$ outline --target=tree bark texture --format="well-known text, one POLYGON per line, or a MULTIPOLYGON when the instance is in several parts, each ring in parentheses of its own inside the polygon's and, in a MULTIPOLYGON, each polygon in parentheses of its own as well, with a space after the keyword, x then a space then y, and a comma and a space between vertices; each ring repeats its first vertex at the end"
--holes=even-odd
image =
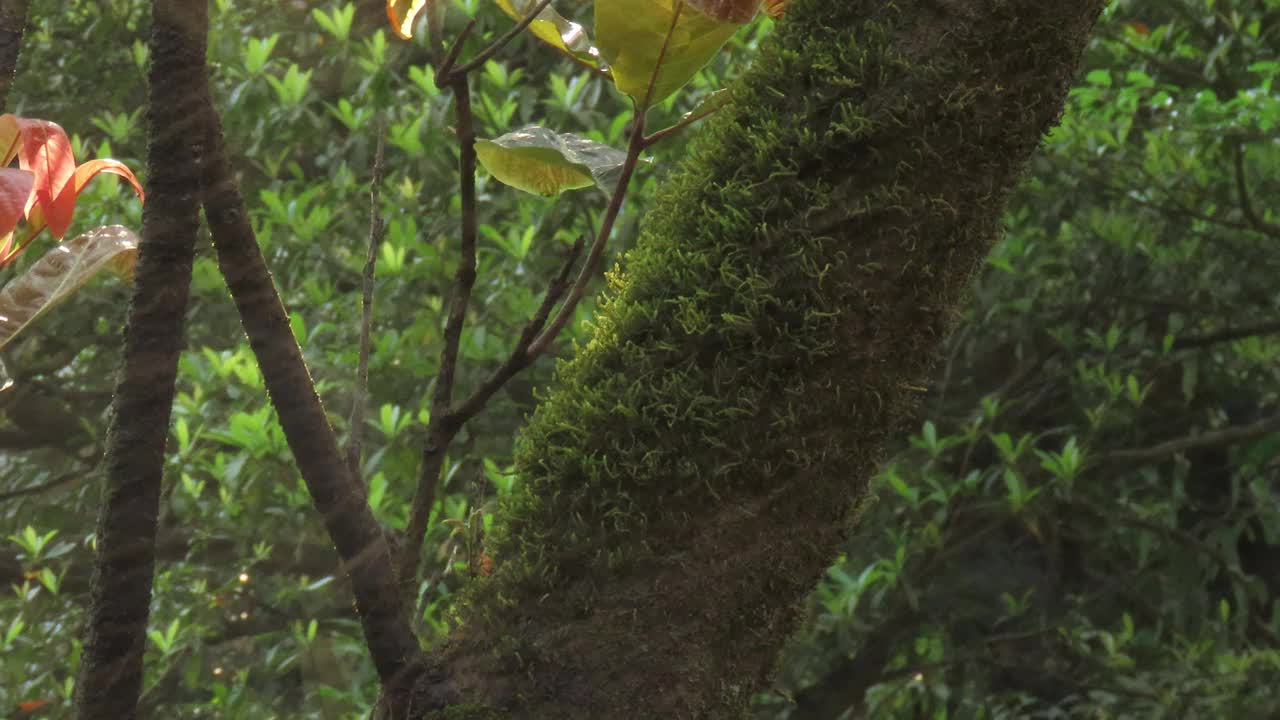
POLYGON ((0 109, 8 107, 8 96, 14 80, 27 20, 29 0, 0 0, 0 109))
POLYGON ((802 605, 850 526, 890 436, 912 418, 940 344, 960 313, 972 280, 999 234, 1005 201, 1034 149, 1059 115, 1080 54, 1104 0, 795 0, 734 91, 735 103, 709 121, 647 219, 638 245, 612 273, 592 340, 559 369, 555 392, 539 408, 521 439, 517 459, 520 490, 505 504, 488 549, 498 569, 467 588, 458 631, 437 658, 446 671, 423 684, 408 716, 463 718, 738 718, 765 682, 802 605))
POLYGON ((190 112, 189 97, 206 85, 205 60, 207 17, 204 0, 157 0, 153 5, 153 26, 150 44, 147 195, 134 288, 125 335, 123 367, 117 384, 105 458, 106 484, 97 529, 97 563, 90 593, 90 612, 84 651, 76 686, 76 711, 81 720, 131 719, 136 716, 155 559, 155 543, 162 472, 198 226, 198 140, 203 137, 197 116, 190 112))

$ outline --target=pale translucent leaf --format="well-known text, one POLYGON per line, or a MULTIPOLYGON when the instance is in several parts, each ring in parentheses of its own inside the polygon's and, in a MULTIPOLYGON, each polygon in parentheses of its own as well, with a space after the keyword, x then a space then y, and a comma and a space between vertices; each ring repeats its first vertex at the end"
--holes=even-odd
POLYGON ((616 86, 623 92, 638 100, 644 98, 669 29, 672 35, 649 103, 660 102, 684 85, 714 56, 739 27, 734 23, 717 20, 691 7, 684 6, 672 30, 672 20, 679 0, 595 0, 595 31, 599 51, 610 67, 616 86))
POLYGON ((491 140, 477 140, 475 146, 478 159, 488 172, 501 182, 524 191, 549 197, 557 195, 564 191, 597 185, 609 193, 613 192, 626 156, 624 152, 573 134, 560 134, 539 126, 530 126, 491 140))
MULTIPOLYGON (((563 51, 594 62, 599 54, 583 26, 562 16, 549 5, 538 13, 535 20, 529 25, 529 31, 541 40, 563 51)), ((538 5, 538 0, 496 0, 499 7, 514 20, 521 20, 538 5)))
POLYGON ((104 268, 124 277, 131 277, 137 254, 137 237, 124 226, 113 225, 99 228, 57 245, 36 262, 21 276, 12 280, 0 290, 0 348, 2 348, 40 316, 67 298, 104 268))

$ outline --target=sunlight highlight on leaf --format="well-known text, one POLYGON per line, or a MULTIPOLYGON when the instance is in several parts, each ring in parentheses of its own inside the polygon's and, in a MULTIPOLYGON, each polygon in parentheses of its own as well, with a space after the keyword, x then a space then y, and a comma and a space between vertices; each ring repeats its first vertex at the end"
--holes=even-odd
POLYGON ((595 0, 595 30, 600 53, 609 64, 618 89, 638 100, 644 97, 669 30, 671 34, 661 71, 654 88, 651 104, 660 102, 684 85, 713 57, 738 28, 737 24, 718 20, 687 6, 682 9, 673 29, 672 22, 679 0, 595 0))
POLYGON ((386 7, 387 16, 394 32, 402 39, 412 39, 413 23, 417 16, 431 0, 387 0, 386 7))
POLYGON ((573 134, 558 134, 544 127, 530 126, 491 140, 477 140, 475 146, 478 159, 488 172, 501 182, 521 190, 551 198, 566 190, 585 188, 594 184, 612 193, 626 156, 624 152, 573 134))
MULTIPOLYGON (((529 26, 529 31, 541 40, 565 52, 593 62, 600 55, 583 26, 562 16, 549 5, 540 12, 529 26)), ((496 0, 497 5, 508 15, 515 20, 521 20, 539 3, 535 0, 496 0)))

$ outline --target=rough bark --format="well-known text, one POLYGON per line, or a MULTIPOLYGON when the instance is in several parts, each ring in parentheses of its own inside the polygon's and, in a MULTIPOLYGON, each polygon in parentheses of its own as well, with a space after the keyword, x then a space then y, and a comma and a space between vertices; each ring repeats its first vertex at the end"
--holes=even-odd
POLYGON ((124 343, 123 369, 117 383, 105 460, 106 484, 97 529, 97 563, 90 593, 90 612, 84 651, 76 686, 77 717, 87 720, 135 718, 142 677, 142 662, 155 562, 155 543, 163 463, 187 303, 198 220, 197 151, 192 141, 201 137, 197 118, 189 112, 186 93, 205 84, 205 33, 190 31, 206 21, 204 0, 157 0, 153 6, 153 25, 150 44, 147 201, 143 214, 142 237, 124 343))
POLYGON ((638 246, 613 274, 592 341, 558 371, 557 390, 538 410, 521 440, 517 461, 520 485, 488 547, 498 571, 467 589, 459 629, 438 659, 445 670, 423 681, 406 717, 480 718, 737 718, 764 683, 802 603, 847 531, 889 437, 913 413, 940 343, 957 317, 973 277, 999 234, 1005 199, 1039 140, 1058 118, 1077 60, 1104 0, 796 0, 735 91, 735 104, 712 120, 648 217, 638 246))
POLYGON ((8 95, 15 77, 23 37, 27 21, 29 0, 0 0, 0 108, 7 108, 8 95))

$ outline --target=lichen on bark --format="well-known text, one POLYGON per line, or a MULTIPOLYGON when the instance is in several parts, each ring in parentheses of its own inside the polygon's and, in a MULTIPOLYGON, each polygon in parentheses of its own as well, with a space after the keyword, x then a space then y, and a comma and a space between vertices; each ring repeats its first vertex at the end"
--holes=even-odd
POLYGON ((830 561, 892 433, 911 417, 935 355, 1001 226, 1003 203, 1034 147, 1056 118, 1101 0, 1062 3, 1045 0, 796 0, 734 90, 735 103, 709 121, 645 220, 642 238, 611 276, 589 343, 558 368, 555 392, 540 406, 518 444, 519 486, 488 546, 498 571, 468 588, 459 615, 461 626, 440 657, 448 671, 449 694, 503 709, 516 718, 737 718, 766 680, 778 649, 794 627, 800 602, 830 561))

